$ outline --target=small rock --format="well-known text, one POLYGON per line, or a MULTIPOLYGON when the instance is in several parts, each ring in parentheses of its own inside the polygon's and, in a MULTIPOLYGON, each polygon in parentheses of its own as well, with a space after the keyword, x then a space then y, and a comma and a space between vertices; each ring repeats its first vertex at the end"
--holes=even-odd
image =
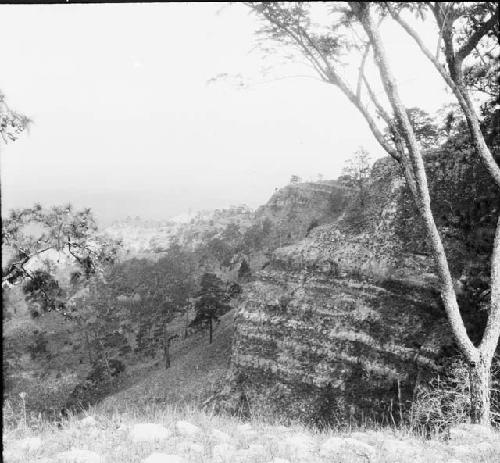
POLYGON ((331 437, 322 444, 320 448, 320 456, 327 458, 336 458, 342 461, 347 461, 351 462, 369 460, 375 456, 375 450, 372 446, 354 438, 349 438, 331 437))
POLYGON ((231 440, 231 436, 224 432, 216 429, 213 429, 210 434, 213 439, 220 442, 228 442, 231 440))
POLYGON ((257 435, 257 431, 255 431, 249 423, 244 423, 246 424, 238 425, 236 428, 237 432, 243 436, 244 438, 248 440, 253 439, 258 436, 257 435))
POLYGON ((141 463, 187 463, 187 460, 180 456, 172 454, 168 454, 156 452, 154 452, 142 461, 141 463))
POLYGON ((389 457, 396 461, 400 461, 402 462, 411 460, 415 453, 413 447, 410 443, 398 440, 391 438, 387 438, 389 439, 384 440, 382 446, 382 451, 389 457))
POLYGON ((342 447, 344 443, 343 439, 339 437, 332 437, 328 439, 321 445, 320 450, 320 455, 326 457, 333 453, 337 453, 340 452, 342 447))
POLYGON ((8 462, 12 459, 14 459, 18 460, 23 457, 19 454, 19 450, 17 451, 15 451, 11 449, 7 450, 5 448, 2 452, 2 461, 7 462, 8 462))
POLYGON ((257 444, 253 444, 249 446, 248 451, 253 453, 254 454, 262 454, 266 452, 265 448, 263 445, 257 444))
POLYGON ((352 448, 357 452, 359 453, 370 457, 374 455, 375 451, 374 447, 361 441, 357 439, 351 438, 346 438, 345 441, 348 446, 352 448))
POLYGON ((60 453, 56 457, 58 461, 66 463, 103 463, 104 459, 96 453, 92 451, 74 448, 69 451, 60 453))
POLYGON ((351 433, 350 437, 361 440, 365 439, 370 438, 370 436, 367 432, 363 432, 357 431, 351 433))
POLYGON ((493 453, 495 450, 493 445, 489 442, 479 442, 475 447, 475 449, 484 454, 493 453))
POLYGON ((253 430, 252 426, 248 423, 244 423, 237 426, 236 429, 239 433, 243 433, 242 434, 253 430))
POLYGON ((157 440, 163 440, 168 438, 172 433, 166 428, 160 425, 153 423, 141 423, 133 426, 130 432, 131 439, 135 442, 149 442, 157 440))
POLYGON ((296 433, 288 437, 284 440, 284 444, 288 449, 294 453, 299 457, 306 457, 313 450, 315 443, 313 438, 305 434, 300 433, 296 433))
POLYGON ((254 462, 259 461, 265 456, 266 452, 265 448, 261 445, 257 444, 249 445, 249 448, 245 449, 241 449, 236 452, 236 456, 239 461, 254 462))
POLYGON ((235 446, 228 444, 218 444, 213 447, 212 452, 214 462, 221 462, 232 461, 232 458, 236 450, 235 446))
POLYGON ((81 420, 80 419, 79 425, 92 427, 97 425, 97 423, 94 417, 92 416, 87 416, 81 420))
POLYGON ((39 449, 42 445, 42 441, 40 437, 29 437, 18 441, 18 444, 20 448, 26 451, 35 451, 39 449))
POLYGON ((278 426, 274 426, 273 429, 274 432, 283 433, 287 433, 291 431, 292 430, 288 427, 281 425, 276 425, 278 426))
POLYGON ((477 442, 478 440, 482 441, 491 440, 494 435, 493 431, 488 427, 483 425, 477 424, 465 424, 465 423, 456 426, 450 429, 450 439, 457 441, 472 441, 477 442))
POLYGON ((189 437, 193 437, 201 433, 201 429, 197 426, 190 423, 186 421, 177 421, 176 425, 176 429, 178 433, 184 436, 189 437))
POLYGON ((474 449, 472 446, 468 445, 455 445, 457 446, 453 446, 453 452, 456 456, 461 457, 467 458, 475 453, 474 449))
POLYGON ((203 445, 197 443, 189 442, 184 442, 179 445, 179 449, 183 452, 187 453, 202 454, 204 453, 204 449, 203 445))

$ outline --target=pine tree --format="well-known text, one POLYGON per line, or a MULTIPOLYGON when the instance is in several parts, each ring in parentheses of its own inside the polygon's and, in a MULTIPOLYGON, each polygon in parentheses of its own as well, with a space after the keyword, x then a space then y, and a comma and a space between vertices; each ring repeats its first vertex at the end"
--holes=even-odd
POLYGON ((201 280, 201 288, 195 303, 196 315, 190 326, 195 326, 208 327, 209 331, 209 344, 211 344, 213 339, 213 322, 218 320, 220 316, 227 312, 230 308, 228 301, 229 298, 224 288, 223 283, 214 273, 204 273, 201 280))

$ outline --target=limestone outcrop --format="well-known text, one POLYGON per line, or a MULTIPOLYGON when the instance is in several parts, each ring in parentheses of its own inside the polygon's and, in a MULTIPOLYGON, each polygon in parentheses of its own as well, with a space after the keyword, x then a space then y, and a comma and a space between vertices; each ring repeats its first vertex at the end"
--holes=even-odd
MULTIPOLYGON (((236 317, 231 369, 231 407, 244 408, 247 402, 258 403, 293 417, 330 421, 341 414, 351 418, 364 419, 378 415, 398 417, 412 398, 416 385, 441 372, 443 358, 453 351, 453 341, 441 304, 434 267, 423 229, 403 179, 392 159, 382 159, 375 164, 367 191, 352 200, 330 222, 311 229, 307 237, 291 245, 279 248, 273 253, 270 264, 256 275, 254 280, 245 286, 236 317)), ((472 336, 479 331, 487 308, 479 296, 488 292, 490 256, 495 224, 500 209, 499 192, 473 154, 465 150, 460 153, 436 152, 425 156, 434 213, 448 253, 466 323, 472 336)))

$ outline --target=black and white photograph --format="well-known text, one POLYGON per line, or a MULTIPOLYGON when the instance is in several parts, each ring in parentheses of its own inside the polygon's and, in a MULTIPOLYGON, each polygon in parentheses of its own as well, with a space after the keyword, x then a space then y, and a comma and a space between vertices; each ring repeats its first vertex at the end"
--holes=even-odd
POLYGON ((112 2, 64 1, 0 1, 0 179, 2 246, 2 462, 11 463, 500 463, 500 81, 499 6, 497 2, 112 2))

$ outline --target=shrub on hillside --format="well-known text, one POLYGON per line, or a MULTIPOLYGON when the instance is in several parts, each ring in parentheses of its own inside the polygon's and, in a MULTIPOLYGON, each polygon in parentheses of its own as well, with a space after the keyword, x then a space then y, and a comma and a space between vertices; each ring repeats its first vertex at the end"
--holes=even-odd
MULTIPOLYGON (((469 370, 462 358, 452 358, 445 375, 433 379, 426 385, 418 385, 416 390, 415 399, 412 404, 409 418, 411 427, 428 433, 432 431, 442 432, 459 423, 468 422, 470 415, 470 381, 469 370)), ((500 359, 497 355, 493 361, 491 391, 491 407, 492 421, 498 425, 500 421, 500 359)))
POLYGON ((13 383, 11 391, 6 399, 14 412, 14 416, 18 416, 26 410, 27 417, 35 417, 40 414, 50 417, 56 416, 77 384, 79 380, 76 373, 59 373, 56 375, 52 375, 42 378, 24 374, 13 378, 13 383))

